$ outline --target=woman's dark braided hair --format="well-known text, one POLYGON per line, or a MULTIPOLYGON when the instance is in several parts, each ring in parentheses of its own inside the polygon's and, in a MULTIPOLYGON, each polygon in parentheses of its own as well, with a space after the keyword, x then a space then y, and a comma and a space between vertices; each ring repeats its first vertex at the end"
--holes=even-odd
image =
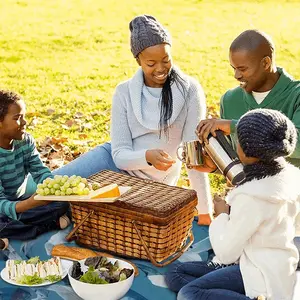
POLYGON ((168 76, 166 81, 163 86, 160 101, 160 119, 159 123, 160 135, 160 139, 162 135, 163 132, 168 139, 168 133, 169 121, 172 116, 173 110, 173 97, 172 93, 171 86, 175 83, 185 99, 186 93, 186 88, 184 79, 182 78, 176 69, 172 68, 168 76))

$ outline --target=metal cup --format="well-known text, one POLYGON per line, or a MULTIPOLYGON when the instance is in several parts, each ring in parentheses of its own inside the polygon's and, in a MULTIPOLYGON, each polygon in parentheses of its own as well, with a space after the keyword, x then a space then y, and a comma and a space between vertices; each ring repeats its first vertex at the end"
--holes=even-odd
POLYGON ((177 151, 177 155, 178 159, 184 163, 189 166, 202 166, 203 164, 202 147, 199 141, 198 140, 194 140, 192 141, 186 142, 182 145, 178 147, 177 151), (183 158, 179 153, 180 148, 181 150, 182 148, 185 154, 183 158))

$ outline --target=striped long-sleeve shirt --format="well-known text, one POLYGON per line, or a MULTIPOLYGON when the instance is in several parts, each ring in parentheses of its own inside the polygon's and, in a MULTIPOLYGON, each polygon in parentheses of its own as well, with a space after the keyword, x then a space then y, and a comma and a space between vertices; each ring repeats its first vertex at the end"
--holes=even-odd
POLYGON ((13 219, 17 219, 17 215, 15 207, 25 193, 28 173, 30 173, 37 184, 42 182, 46 177, 52 177, 51 171, 45 166, 41 160, 33 138, 30 134, 26 133, 23 140, 14 140, 12 149, 9 150, 0 148, 0 213, 4 214, 13 219))

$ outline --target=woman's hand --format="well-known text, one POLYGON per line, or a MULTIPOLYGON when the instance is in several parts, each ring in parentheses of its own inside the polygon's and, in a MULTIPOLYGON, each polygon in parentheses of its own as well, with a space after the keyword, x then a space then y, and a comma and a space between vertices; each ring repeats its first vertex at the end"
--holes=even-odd
POLYGON ((223 213, 229 214, 230 210, 230 207, 225 200, 224 200, 220 197, 219 196, 215 196, 213 200, 214 206, 214 215, 215 217, 223 213))
POLYGON ((229 135, 230 134, 230 130, 231 120, 227 120, 221 119, 211 118, 213 119, 208 119, 200 121, 198 125, 196 130, 200 143, 208 143, 208 135, 211 133, 215 138, 216 134, 215 131, 217 130, 221 130, 225 135, 229 135))
POLYGON ((176 162, 168 153, 163 150, 157 149, 146 150, 146 161, 151 164, 157 169, 162 171, 166 171, 167 170, 176 162))

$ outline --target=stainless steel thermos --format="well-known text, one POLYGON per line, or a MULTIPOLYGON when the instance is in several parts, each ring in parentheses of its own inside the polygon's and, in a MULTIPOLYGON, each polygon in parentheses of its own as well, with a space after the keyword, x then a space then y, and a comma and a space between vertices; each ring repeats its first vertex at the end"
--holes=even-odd
POLYGON ((225 177, 234 185, 241 183, 245 179, 245 175, 243 171, 243 166, 238 158, 236 153, 231 146, 228 140, 221 131, 218 130, 215 137, 210 134, 208 138, 209 143, 204 145, 203 146, 205 150, 210 157, 214 162, 225 177))

